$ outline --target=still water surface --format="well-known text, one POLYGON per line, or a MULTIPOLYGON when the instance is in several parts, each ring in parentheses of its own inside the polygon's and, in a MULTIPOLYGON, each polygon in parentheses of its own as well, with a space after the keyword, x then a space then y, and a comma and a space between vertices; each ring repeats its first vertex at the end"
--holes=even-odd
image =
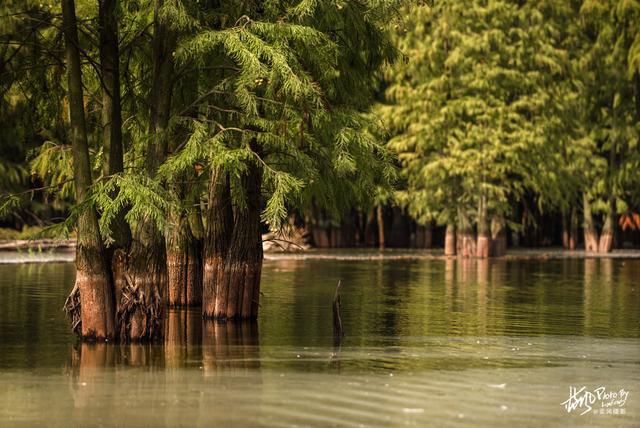
POLYGON ((459 426, 640 426, 640 260, 608 259, 522 260, 474 261, 390 259, 366 260, 356 257, 339 260, 278 258, 264 263, 260 322, 238 326, 201 322, 199 311, 170 311, 165 345, 91 345, 75 343, 60 307, 73 282, 74 266, 70 263, 48 263, 0 265, 0 426, 459 426), (568 399, 571 385, 629 391, 624 415, 568 414, 561 403, 568 399), (330 303, 338 280, 342 282, 343 319, 346 335, 340 347, 333 344, 330 303))

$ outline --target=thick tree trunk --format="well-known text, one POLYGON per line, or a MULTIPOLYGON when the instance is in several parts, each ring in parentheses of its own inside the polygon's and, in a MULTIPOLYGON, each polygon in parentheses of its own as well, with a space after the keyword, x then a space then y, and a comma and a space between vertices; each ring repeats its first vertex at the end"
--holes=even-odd
POLYGON ((452 224, 447 224, 446 229, 445 236, 444 255, 448 257, 455 256, 456 254, 456 234, 455 225, 451 223, 452 224))
POLYGON ((229 178, 228 173, 220 168, 212 168, 209 186, 209 198, 206 213, 206 229, 204 241, 204 259, 202 311, 204 319, 213 319, 218 314, 226 313, 226 306, 225 301, 229 290, 219 285, 222 276, 224 263, 229 247, 233 231, 233 214, 229 178), (219 301, 221 307, 216 307, 219 301))
POLYGON ((380 249, 385 249, 385 230, 384 223, 383 208, 381 204, 376 207, 376 212, 378 232, 378 245, 380 249))
POLYGON ((595 226, 591 210, 591 205, 587 195, 585 193, 583 196, 583 226, 585 246, 585 251, 590 252, 597 252, 599 245, 599 240, 598 233, 595 226))
MULTIPOLYGON (((118 0, 99 0, 99 32, 100 42, 99 46, 102 89, 102 111, 103 153, 104 158, 103 169, 103 175, 107 177, 124 171, 120 87, 117 6, 118 0)), ((107 249, 107 259, 110 263, 115 292, 116 304, 118 304, 125 282, 124 271, 125 273, 126 254, 131 243, 131 231, 125 219, 125 210, 121 209, 115 217, 111 225, 113 243, 107 249)))
POLYGON ((186 209, 179 209, 171 214, 170 222, 171 226, 166 236, 167 254, 168 289, 168 301, 170 306, 181 307, 200 305, 202 301, 202 240, 194 236, 191 224, 197 227, 201 227, 201 221, 196 218, 200 215, 195 209, 197 195, 192 191, 188 192, 180 191, 178 185, 173 185, 173 192, 179 200, 187 200, 190 206, 186 209))
MULTIPOLYGON (((144 216, 137 224, 130 253, 127 272, 127 288, 123 293, 123 300, 120 305, 119 318, 122 337, 126 339, 135 340, 159 339, 163 337, 163 318, 166 301, 167 275, 166 249, 164 236, 150 216, 144 216)), ((173 84, 173 53, 176 37, 159 17, 159 10, 164 0, 155 0, 153 53, 154 65, 153 82, 150 103, 150 132, 152 142, 146 155, 146 170, 149 177, 154 177, 160 164, 165 160, 168 146, 167 130, 170 114, 173 84)))
POLYGON ((188 249, 191 238, 187 220, 183 212, 179 212, 173 214, 170 220, 171 228, 167 234, 166 244, 167 246, 167 265, 168 287, 168 302, 170 306, 175 307, 187 306, 186 284, 187 280, 188 249))
POLYGON ((237 207, 235 215, 235 223, 231 242, 224 265, 223 272, 217 288, 223 290, 227 293, 217 293, 216 310, 215 317, 219 319, 255 319, 258 315, 261 270, 263 257, 260 227, 260 220, 262 172, 257 165, 249 165, 242 182, 246 193, 246 205, 237 207))
MULTIPOLYGON (((76 289, 79 293, 80 317, 74 328, 83 338, 106 340, 114 338, 116 333, 115 322, 115 307, 112 280, 105 261, 104 248, 99 230, 97 214, 94 207, 90 206, 82 211, 78 218, 77 233, 76 265, 77 271, 74 289, 68 302, 74 302, 76 289)), ((82 203, 88 195, 88 190, 92 180, 87 138, 80 62, 74 0, 63 0, 62 6, 68 81, 69 103, 75 189, 77 202, 82 203)))

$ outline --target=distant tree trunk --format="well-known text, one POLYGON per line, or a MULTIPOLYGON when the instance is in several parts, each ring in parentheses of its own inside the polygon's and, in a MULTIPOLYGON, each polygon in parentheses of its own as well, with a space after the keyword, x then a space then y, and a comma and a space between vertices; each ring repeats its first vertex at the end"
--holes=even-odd
POLYGON ((578 216, 577 209, 574 205, 571 210, 570 215, 569 222, 570 220, 570 225, 569 244, 568 249, 572 251, 577 248, 578 241, 578 237, 579 221, 578 216))
MULTIPOLYGON (((83 210, 78 218, 77 229, 76 262, 77 273, 73 294, 77 288, 80 295, 80 314, 81 324, 75 328, 83 338, 91 338, 99 340, 112 339, 116 336, 115 321, 115 307, 112 281, 107 266, 95 208, 91 206, 83 210)), ((65 45, 65 53, 67 64, 68 91, 75 189, 77 202, 82 203, 86 198, 92 181, 85 118, 81 71, 74 0, 63 0, 62 4, 65 45)))
POLYGON ((431 221, 426 225, 419 225, 416 227, 416 231, 415 246, 418 248, 432 248, 433 232, 433 225, 431 221))
POLYGON ((569 249, 570 245, 570 233, 571 235, 570 226, 570 214, 568 214, 566 210, 563 209, 561 213, 562 231, 562 246, 565 250, 569 249))
MULTIPOLYGON (((123 151, 120 86, 117 6, 118 0, 99 0, 99 41, 100 65, 102 88, 102 116, 103 150, 104 161, 103 166, 103 175, 107 177, 122 172, 124 168, 123 159, 123 151)), ((126 283, 124 275, 126 263, 126 254, 131 243, 131 231, 125 219, 125 209, 117 213, 111 225, 113 242, 107 250, 107 259, 110 263, 116 298, 115 302, 118 304, 122 289, 126 283)), ((118 195, 116 190, 112 197, 118 195)))
POLYGON ((260 228, 260 218, 262 173, 258 165, 250 164, 242 179, 246 194, 246 204, 236 208, 232 239, 224 264, 222 276, 218 284, 218 289, 222 289, 225 293, 218 293, 216 297, 216 318, 236 320, 240 319, 257 318, 259 301, 261 268, 263 255, 260 228))
POLYGON ((209 197, 206 213, 206 229, 204 241, 203 303, 203 318, 212 320, 218 314, 226 313, 226 304, 223 304, 229 291, 219 285, 223 269, 225 258, 229 248, 233 231, 233 216, 229 178, 228 173, 219 168, 214 167, 211 171, 208 193, 209 197), (215 310, 220 296, 220 307, 215 310))
POLYGON ((479 258, 488 258, 490 254, 490 247, 491 241, 490 232, 487 215, 487 204, 486 197, 482 196, 479 201, 477 235, 476 256, 479 258))
POLYGON ((451 223, 446 225, 445 239, 444 252, 445 256, 450 257, 456 255, 456 235, 455 224, 451 223))
POLYGON ((384 223, 383 208, 381 204, 376 207, 377 224, 378 230, 378 245, 380 249, 385 249, 385 230, 384 223))
POLYGON ((608 209, 602 229, 598 247, 598 253, 607 253, 612 252, 615 234, 616 214, 616 199, 614 195, 613 182, 614 178, 613 176, 618 164, 616 155, 617 147, 615 140, 611 143, 609 154, 608 164, 609 172, 608 176, 609 186, 609 190, 608 209))
MULTIPOLYGON (((139 221, 135 231, 129 259, 127 292, 122 294, 126 302, 121 302, 119 315, 122 337, 133 340, 157 339, 162 338, 163 317, 166 300, 167 277, 166 250, 164 237, 151 217, 146 215, 139 221)), ((153 82, 150 103, 150 133, 152 140, 146 159, 146 170, 149 177, 154 177, 167 152, 168 140, 166 133, 169 121, 173 86, 173 63, 172 58, 176 37, 159 18, 159 10, 164 0, 155 0, 154 17, 153 57, 154 63, 153 82)))
POLYGON ((585 251, 590 252, 597 252, 599 245, 598 246, 599 240, 598 233, 596 228, 594 222, 591 209, 591 204, 586 193, 583 196, 583 213, 584 219, 583 226, 585 246, 585 251))
POLYGON ((476 241, 471 223, 469 220, 468 215, 461 207, 458 211, 458 220, 459 222, 457 238, 458 255, 464 258, 473 257, 476 255, 476 241))
POLYGON ((501 257, 506 254, 507 244, 505 226, 503 218, 497 216, 493 216, 491 224, 491 246, 490 255, 496 257, 501 257))
POLYGON ((615 227, 616 221, 615 214, 615 199, 612 197, 610 197, 609 204, 609 209, 606 215, 605 221, 602 229, 601 234, 598 245, 598 253, 608 253, 612 251, 615 232, 615 227))

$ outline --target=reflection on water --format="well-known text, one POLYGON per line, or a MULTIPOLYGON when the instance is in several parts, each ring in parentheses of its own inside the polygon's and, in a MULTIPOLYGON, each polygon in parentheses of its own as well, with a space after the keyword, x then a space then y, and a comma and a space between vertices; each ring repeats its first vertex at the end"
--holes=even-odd
POLYGON ((594 259, 536 260, 266 260, 260 323, 227 324, 201 320, 199 310, 168 310, 164 344, 130 345, 80 344, 70 334, 60 306, 75 274, 71 264, 0 265, 0 421, 7 424, 177 426, 243 425, 382 426, 414 425, 525 426, 637 426, 640 415, 640 260, 594 259), (625 415, 568 415, 560 404, 568 398, 569 385, 631 390, 625 415), (333 347, 331 305, 336 282, 340 279, 345 336, 340 347, 333 347))

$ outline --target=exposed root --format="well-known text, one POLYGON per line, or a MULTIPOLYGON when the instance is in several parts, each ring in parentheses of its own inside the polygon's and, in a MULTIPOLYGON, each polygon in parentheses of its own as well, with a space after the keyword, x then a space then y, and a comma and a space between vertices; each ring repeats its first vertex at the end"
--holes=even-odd
POLYGON ((162 334, 162 320, 161 307, 162 303, 159 293, 154 286, 152 296, 147 297, 141 287, 135 284, 127 272, 125 276, 126 283, 122 291, 122 296, 119 307, 117 317, 120 328, 120 338, 126 340, 135 340, 154 339, 161 338, 162 334), (131 337, 132 325, 135 316, 137 322, 141 323, 141 330, 135 337, 131 337))
POLYGON ((81 307, 80 292, 77 282, 73 288, 69 295, 66 299, 63 308, 64 311, 71 321, 72 327, 72 331, 78 335, 81 335, 82 331, 81 307))

